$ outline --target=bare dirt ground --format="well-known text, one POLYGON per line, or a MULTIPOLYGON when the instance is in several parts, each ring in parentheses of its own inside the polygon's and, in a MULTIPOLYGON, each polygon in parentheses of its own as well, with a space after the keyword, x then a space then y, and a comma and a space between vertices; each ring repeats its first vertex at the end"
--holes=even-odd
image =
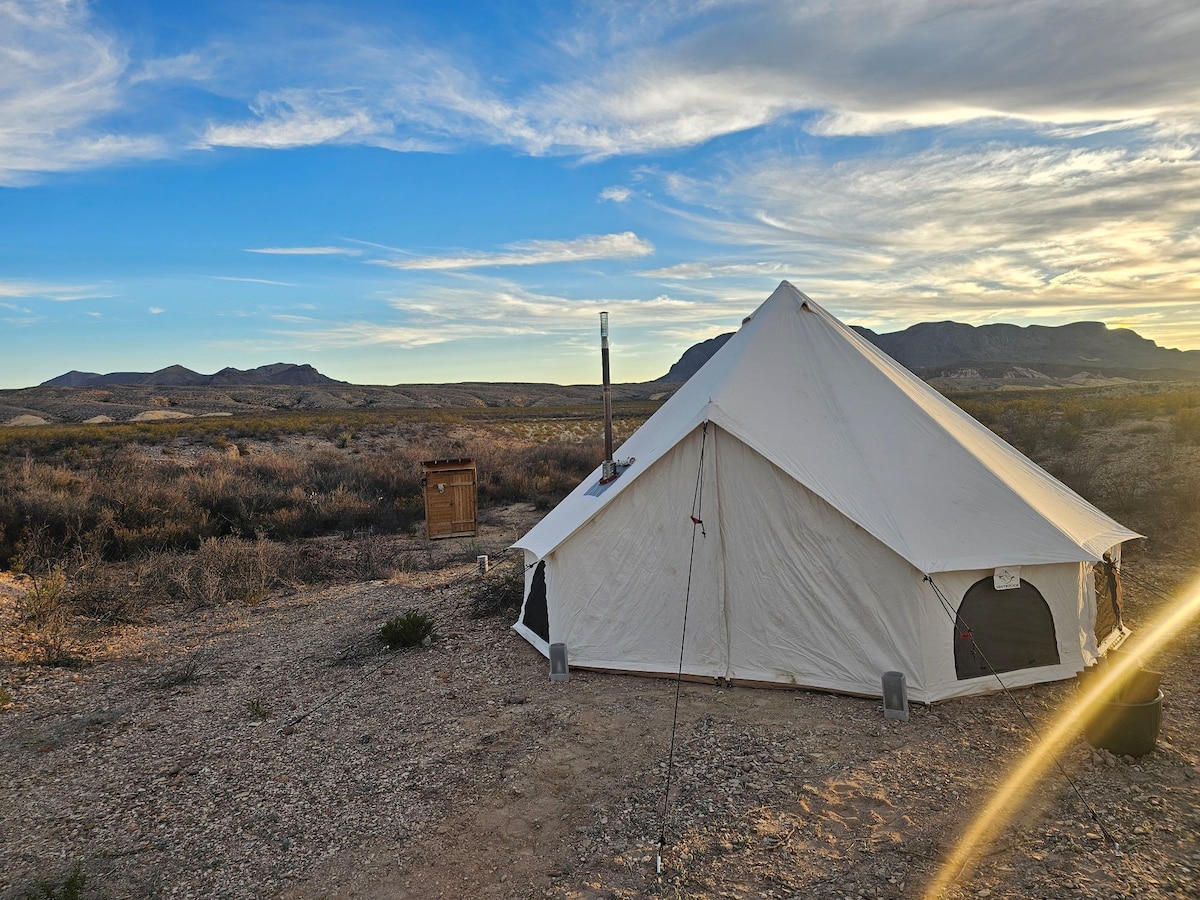
MULTIPOLYGON (((24 897, 41 878, 59 884, 77 860, 89 879, 83 896, 346 898, 916 897, 1008 766, 1034 741, 1029 729, 1003 694, 916 708, 908 724, 883 720, 879 702, 798 691, 682 685, 664 871, 654 872, 676 685, 672 682, 574 671, 568 684, 549 684, 546 661, 508 628, 509 618, 473 619, 467 599, 476 553, 498 553, 539 515, 526 505, 497 513, 478 541, 440 542, 438 567, 389 579, 276 596, 258 605, 188 614, 162 611, 156 623, 105 634, 91 666, 73 670, 4 665, 0 684, 12 698, 0 714, 0 898, 24 897), (380 622, 411 607, 433 615, 440 635, 429 647, 386 654, 374 635, 380 622)), ((976 870, 964 874, 949 896, 1031 898, 1200 897, 1200 692, 1195 684, 1200 642, 1191 628, 1152 664, 1164 670, 1167 702, 1159 748, 1140 761, 1117 759, 1076 740, 1063 762, 1120 846, 1116 851, 1060 774, 1046 779, 1035 807, 997 838, 976 870)), ((1073 682, 1016 691, 1022 709, 1039 724, 1076 694, 1073 682)), ((1126 556, 1127 570, 1167 590, 1185 582, 1184 565, 1134 552, 1126 556)), ((1160 599, 1130 586, 1128 618, 1136 629, 1153 615, 1160 599)), ((15 582, 0 584, 0 620, 9 623, 15 582)), ((14 650, 12 632, 0 639, 0 655, 14 650)))

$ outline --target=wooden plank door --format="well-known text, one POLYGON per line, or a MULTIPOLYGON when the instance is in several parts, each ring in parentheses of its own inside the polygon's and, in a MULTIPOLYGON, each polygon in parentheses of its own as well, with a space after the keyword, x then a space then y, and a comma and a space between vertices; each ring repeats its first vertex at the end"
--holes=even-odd
POLYGON ((477 535, 477 496, 476 474, 474 468, 427 472, 425 491, 427 534, 429 538, 444 538, 477 535))

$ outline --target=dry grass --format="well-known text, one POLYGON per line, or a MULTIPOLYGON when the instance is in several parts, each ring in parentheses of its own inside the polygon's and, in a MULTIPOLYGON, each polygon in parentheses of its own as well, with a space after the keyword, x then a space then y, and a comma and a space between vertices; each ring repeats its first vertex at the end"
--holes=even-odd
MULTIPOLYGON (((423 514, 419 463, 430 458, 473 457, 478 464, 480 510, 520 501, 548 510, 597 464, 603 453, 597 410, 499 410, 321 413, 131 425, 101 430, 72 426, 0 433, 0 566, 22 571, 25 592, 19 621, 40 661, 55 664, 77 662, 95 629, 143 621, 164 603, 186 610, 257 602, 273 591, 333 580, 383 580, 431 561, 419 535, 423 514)), ((1200 386, 1137 386, 1121 388, 978 394, 952 398, 982 422, 1112 516, 1166 546, 1186 542, 1200 522, 1200 386)), ((649 409, 639 404, 618 413, 615 432, 621 441, 643 421, 649 409)), ((512 606, 512 598, 480 598, 479 611, 512 606)))
MULTIPOLYGON (((511 410, 497 410, 489 421, 439 410, 422 414, 389 412, 333 418, 326 413, 239 420, 168 422, 160 432, 142 424, 104 430, 98 444, 95 429, 71 426, 37 429, 37 435, 0 433, 0 568, 15 567, 24 572, 28 596, 21 622, 43 662, 57 664, 77 660, 89 630, 142 620, 165 603, 186 610, 256 602, 275 590, 334 580, 382 580, 433 559, 420 551, 423 515, 421 461, 434 458, 473 457, 478 462, 480 507, 523 501, 548 509, 599 463, 603 451, 599 423, 573 410, 528 411, 522 419, 511 410)), ((618 434, 623 437, 645 418, 636 410, 618 417, 618 434)))

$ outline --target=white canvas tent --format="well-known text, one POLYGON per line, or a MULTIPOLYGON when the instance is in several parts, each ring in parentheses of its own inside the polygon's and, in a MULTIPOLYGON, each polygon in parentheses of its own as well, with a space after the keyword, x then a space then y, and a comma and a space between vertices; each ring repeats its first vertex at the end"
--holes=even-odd
POLYGON ((514 546, 526 551, 526 597, 515 629, 546 655, 552 642, 566 643, 571 666, 674 676, 682 656, 685 675, 793 685, 878 697, 884 671, 905 672, 912 700, 929 701, 996 689, 993 667, 1010 687, 1071 677, 1099 654, 1093 564, 1135 535, 1089 504, 784 281, 718 353, 621 446, 618 457, 634 459, 616 480, 601 486, 599 468, 514 546), (1006 576, 1013 590, 996 590, 1006 576))

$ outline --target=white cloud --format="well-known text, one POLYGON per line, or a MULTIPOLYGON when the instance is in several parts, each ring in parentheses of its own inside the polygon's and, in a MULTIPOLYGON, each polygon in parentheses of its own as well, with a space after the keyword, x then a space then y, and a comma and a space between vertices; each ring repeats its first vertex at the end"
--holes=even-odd
MULTIPOLYGON (((755 2, 668 7, 644 15, 625 7, 620 15, 602 12, 585 23, 598 32, 588 37, 578 30, 559 34, 560 56, 547 57, 523 90, 501 92, 503 82, 468 68, 463 58, 429 49, 404 55, 407 64, 384 73, 371 102, 372 116, 404 133, 509 146, 533 155, 568 154, 592 159, 689 147, 800 114, 812 132, 823 135, 872 134, 976 122, 1024 122, 1051 129, 1103 130, 1128 124, 1195 122, 1200 115, 1200 96, 1193 73, 1194 48, 1200 40, 1200 16, 1187 0, 1105 7, 1102 14, 1069 0, 1016 4, 1001 0, 932 4, 897 4, 882 0, 798 4, 763 0, 755 2)), ((379 47, 377 58, 399 57, 379 47)))
POLYGON ((45 317, 39 316, 13 316, 0 319, 6 324, 15 327, 30 327, 42 323, 46 321, 45 317))
POLYGON ((1200 44, 1200 13, 1191 0, 1148 0, 1135 4, 1080 4, 1073 0, 895 3, 888 0, 795 3, 782 0, 660 5, 598 4, 547 17, 528 44, 493 47, 487 35, 472 35, 491 52, 467 55, 453 40, 440 47, 419 43, 381 14, 369 19, 308 8, 282 22, 250 7, 220 35, 197 33, 195 47, 172 56, 131 61, 135 40, 104 30, 81 0, 11 0, 0 7, 0 39, 9 87, 0 98, 0 184, 25 183, 40 173, 221 146, 282 149, 329 143, 372 145, 398 151, 446 152, 472 144, 499 146, 532 155, 571 155, 595 159, 692 147, 722 136, 787 121, 819 135, 880 134, 915 128, 1025 124, 1057 140, 1136 126, 1169 138, 1195 131, 1200 120, 1200 90, 1194 72, 1195 47, 1200 44), (204 111, 202 123, 168 91, 182 82, 201 86, 215 97, 247 105, 241 119, 204 111), (104 127, 111 114, 146 122, 154 109, 152 132, 104 127))
POLYGON ((456 270, 502 266, 519 266, 574 262, 590 260, 642 257, 653 253, 654 245, 631 232, 617 234, 587 235, 569 240, 535 240, 509 244, 504 251, 469 253, 453 256, 431 257, 414 257, 406 259, 372 260, 373 264, 406 270, 456 270))
POLYGON ((629 200, 632 195, 632 190, 626 187, 620 186, 611 186, 602 190, 599 196, 601 200, 619 203, 623 203, 629 200))
POLYGON ((337 92, 319 93, 295 91, 288 91, 275 94, 262 94, 250 107, 256 118, 252 122, 235 124, 208 124, 202 140, 203 145, 282 149, 342 141, 360 141, 387 129, 373 119, 370 112, 337 92))
POLYGON ((315 246, 313 247, 281 247, 247 248, 245 252, 274 255, 336 255, 357 256, 361 255, 363 251, 357 249, 326 246, 315 246))
POLYGON ((20 186, 36 180, 39 173, 100 166, 131 159, 158 156, 165 152, 165 142, 158 136, 108 132, 101 123, 105 117, 123 106, 121 80, 127 65, 126 52, 117 39, 94 26, 85 3, 74 0, 41 3, 36 0, 11 0, 0 5, 0 56, 5 70, 0 95, 0 186, 20 186))
POLYGON ((774 277, 784 280, 793 272, 787 265, 777 262, 720 263, 716 264, 702 261, 694 261, 651 270, 645 270, 637 274, 644 277, 659 278, 671 280, 689 280, 753 276, 774 277))
POLYGON ((165 309, 161 307, 152 306, 148 308, 148 312, 152 315, 159 315, 165 312, 165 309))

